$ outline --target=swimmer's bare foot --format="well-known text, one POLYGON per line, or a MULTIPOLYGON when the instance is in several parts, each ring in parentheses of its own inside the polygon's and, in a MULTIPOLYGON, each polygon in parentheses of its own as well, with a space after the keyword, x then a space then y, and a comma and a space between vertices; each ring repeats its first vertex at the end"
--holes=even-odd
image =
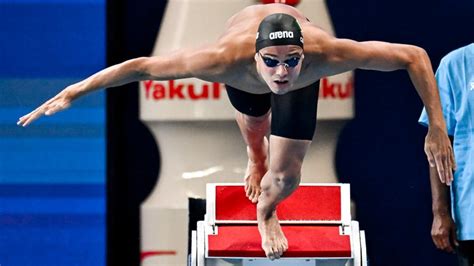
POLYGON ((282 255, 288 248, 288 242, 282 230, 275 212, 269 218, 265 218, 265 215, 261 213, 257 213, 258 219, 258 227, 261 237, 262 243, 262 247, 266 255, 270 260, 279 259, 282 255))
POLYGON ((267 157, 268 149, 268 141, 266 137, 264 137, 260 145, 255 145, 251 148, 247 145, 247 153, 249 158, 246 172, 244 180, 245 182, 245 192, 248 199, 253 203, 257 203, 259 197, 261 192, 261 188, 260 184, 263 177, 266 173, 268 169, 267 157))
POLYGON ((268 167, 266 162, 256 163, 249 158, 245 178, 244 177, 245 184, 245 190, 247 198, 253 203, 257 203, 259 197, 261 192, 261 188, 260 184, 261 180, 267 171, 268 167))

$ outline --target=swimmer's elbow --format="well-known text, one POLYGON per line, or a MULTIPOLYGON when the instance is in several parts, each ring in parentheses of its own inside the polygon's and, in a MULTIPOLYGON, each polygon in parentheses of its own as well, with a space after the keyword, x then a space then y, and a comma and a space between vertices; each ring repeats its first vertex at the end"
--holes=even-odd
POLYGON ((180 76, 177 74, 181 72, 176 69, 181 64, 173 63, 168 58, 156 56, 151 57, 141 57, 130 60, 130 67, 135 75, 137 80, 163 80, 177 78, 180 76))
POLYGON ((130 60, 130 67, 134 73, 138 78, 138 80, 144 80, 151 79, 153 76, 153 59, 150 57, 139 57, 134 59, 130 60))

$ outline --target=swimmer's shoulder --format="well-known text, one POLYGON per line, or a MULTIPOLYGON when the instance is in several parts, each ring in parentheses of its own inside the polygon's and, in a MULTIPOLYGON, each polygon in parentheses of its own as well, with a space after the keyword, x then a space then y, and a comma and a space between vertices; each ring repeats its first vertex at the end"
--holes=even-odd
POLYGON ((324 57, 329 49, 331 44, 336 38, 332 35, 316 25, 309 23, 303 26, 302 27, 304 40, 304 50, 305 56, 324 57))
POLYGON ((219 39, 218 44, 219 53, 227 66, 231 68, 236 65, 245 64, 252 61, 255 54, 255 34, 243 32, 240 34, 229 34, 219 39))

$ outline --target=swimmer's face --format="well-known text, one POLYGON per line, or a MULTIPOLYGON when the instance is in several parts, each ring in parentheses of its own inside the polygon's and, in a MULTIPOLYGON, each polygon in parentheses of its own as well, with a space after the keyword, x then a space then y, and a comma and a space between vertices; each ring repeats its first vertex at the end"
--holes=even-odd
POLYGON ((300 74, 303 57, 303 49, 296 45, 282 45, 280 46, 271 46, 263 48, 256 53, 255 58, 257 70, 272 92, 276 94, 284 94, 295 89, 293 86, 300 74))

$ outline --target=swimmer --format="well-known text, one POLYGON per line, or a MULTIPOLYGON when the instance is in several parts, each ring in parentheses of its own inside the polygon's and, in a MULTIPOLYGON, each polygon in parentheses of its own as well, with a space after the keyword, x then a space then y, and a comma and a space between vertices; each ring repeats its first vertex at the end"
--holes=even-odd
POLYGON ((131 82, 145 80, 164 80, 194 77, 207 81, 224 83, 231 103, 236 108, 236 119, 247 146, 248 160, 247 172, 244 179, 246 196, 257 205, 258 227, 266 256, 271 259, 279 259, 288 248, 288 243, 280 227, 275 207, 299 186, 302 163, 315 132, 319 82, 321 78, 353 70, 357 68, 382 71, 407 70, 412 82, 423 102, 428 115, 429 127, 425 142, 425 151, 431 166, 436 167, 442 182, 452 182, 452 150, 443 119, 437 87, 429 58, 422 48, 410 45, 373 41, 360 42, 333 37, 309 21, 299 10, 285 4, 251 5, 237 13, 228 20, 223 34, 214 42, 198 48, 181 49, 167 55, 135 58, 107 68, 77 83, 70 85, 35 110, 19 119, 18 124, 25 127, 43 115, 50 115, 69 107, 74 100, 83 95, 99 89, 119 86, 131 82))

